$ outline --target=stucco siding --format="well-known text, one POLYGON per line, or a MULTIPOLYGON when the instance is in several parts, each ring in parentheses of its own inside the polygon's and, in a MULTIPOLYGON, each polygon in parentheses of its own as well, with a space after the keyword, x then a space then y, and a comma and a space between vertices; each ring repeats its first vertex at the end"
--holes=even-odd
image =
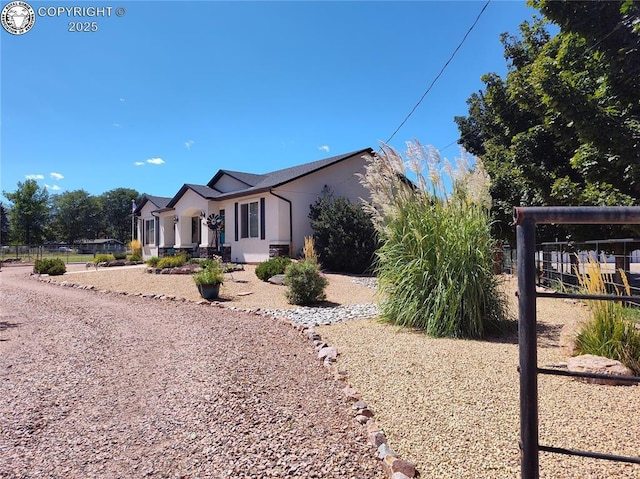
POLYGON ((292 202, 293 233, 293 243, 292 252, 297 255, 301 250, 304 244, 304 237, 312 235, 309 217, 310 207, 322 193, 325 187, 329 188, 335 197, 346 197, 353 203, 359 203, 361 198, 369 199, 368 190, 359 183, 359 179, 355 175, 359 172, 363 172, 364 160, 358 157, 354 157, 293 181, 273 190, 277 194, 288 199, 292 202))

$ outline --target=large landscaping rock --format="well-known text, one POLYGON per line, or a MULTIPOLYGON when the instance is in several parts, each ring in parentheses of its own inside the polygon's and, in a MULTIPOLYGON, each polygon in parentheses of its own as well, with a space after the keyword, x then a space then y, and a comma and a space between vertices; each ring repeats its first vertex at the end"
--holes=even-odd
MULTIPOLYGON (((609 375, 613 377, 618 376, 633 376, 633 372, 619 361, 610 359, 603 357, 591 355, 580 355, 569 359, 567 366, 568 370, 574 372, 600 374, 609 375)), ((612 385, 631 385, 635 383, 613 379, 581 378, 575 378, 581 381, 595 384, 612 385)))
POLYGON ((283 285, 285 276, 284 274, 278 274, 269 278, 268 281, 270 283, 278 285, 283 285))

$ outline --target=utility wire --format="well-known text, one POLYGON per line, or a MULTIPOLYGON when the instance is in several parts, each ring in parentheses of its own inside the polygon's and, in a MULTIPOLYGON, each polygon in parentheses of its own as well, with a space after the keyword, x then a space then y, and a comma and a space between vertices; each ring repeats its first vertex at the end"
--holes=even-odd
MULTIPOLYGON (((615 33, 622 25, 619 22, 610 32, 590 46, 583 52, 582 56, 586 58, 589 53, 597 47, 605 40, 615 33)), ((496 114, 498 116, 502 115, 509 108, 518 106, 516 100, 509 100, 509 104, 505 107, 499 110, 496 114)), ((461 135, 459 138, 452 141, 442 148, 437 149, 441 152, 447 149, 451 146, 457 143, 461 139, 467 138, 469 134, 461 135)), ((541 98, 533 108, 537 108, 543 106, 543 102, 541 98)), ((531 85, 525 85, 526 89, 531 88, 531 85)), ((505 79, 506 82, 506 76, 505 79)))
POLYGON ((473 23, 467 31, 458 45, 440 71, 428 87, 419 100, 409 113, 400 124, 389 138, 384 143, 388 144, 418 108, 426 96, 444 72, 464 43, 469 35, 476 25, 489 4, 492 0, 487 0, 480 12, 473 23))

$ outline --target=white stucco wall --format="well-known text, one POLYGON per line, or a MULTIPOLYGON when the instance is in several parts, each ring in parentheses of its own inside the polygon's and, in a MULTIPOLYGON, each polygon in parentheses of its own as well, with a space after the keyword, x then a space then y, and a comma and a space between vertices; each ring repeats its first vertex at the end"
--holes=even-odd
POLYGON ((140 211, 138 220, 137 221, 137 239, 141 241, 142 247, 143 259, 158 255, 158 244, 156 240, 157 234, 152 238, 150 244, 147 244, 146 238, 144 238, 145 225, 145 221, 153 220, 156 221, 155 227, 158 228, 158 223, 152 212, 156 210, 158 207, 148 200, 140 211))
POLYGON ((175 248, 186 248, 200 245, 207 246, 208 236, 208 229, 200 217, 202 211, 207 213, 208 201, 204 198, 191 190, 187 190, 180 198, 174 207, 174 213, 178 218, 178 222, 175 229, 175 248), (201 234, 196 242, 192 242, 192 217, 198 217, 200 222, 201 234))
POLYGON ((364 160, 358 156, 343 161, 275 189, 275 193, 292 201, 293 205, 292 213, 293 221, 293 245, 292 252, 295 256, 300 252, 304 244, 304 237, 313 234, 308 216, 310 211, 310 207, 322 193, 325 186, 329 187, 335 197, 346 197, 353 203, 359 203, 361 198, 369 199, 368 190, 361 185, 355 174, 364 172, 364 160))
POLYGON ((215 189, 223 193, 227 193, 229 192, 238 191, 247 188, 247 185, 233 178, 228 175, 224 174, 215 184, 215 189))

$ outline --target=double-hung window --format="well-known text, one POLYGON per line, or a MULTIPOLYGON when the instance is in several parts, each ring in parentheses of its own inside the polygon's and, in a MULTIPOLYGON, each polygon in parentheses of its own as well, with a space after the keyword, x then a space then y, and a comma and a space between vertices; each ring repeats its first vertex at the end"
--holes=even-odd
POLYGON ((144 220, 144 244, 149 245, 155 244, 155 218, 150 220, 144 220))
POLYGON ((240 233, 241 238, 257 238, 259 235, 259 204, 256 200, 256 202, 245 203, 240 205, 240 233))

